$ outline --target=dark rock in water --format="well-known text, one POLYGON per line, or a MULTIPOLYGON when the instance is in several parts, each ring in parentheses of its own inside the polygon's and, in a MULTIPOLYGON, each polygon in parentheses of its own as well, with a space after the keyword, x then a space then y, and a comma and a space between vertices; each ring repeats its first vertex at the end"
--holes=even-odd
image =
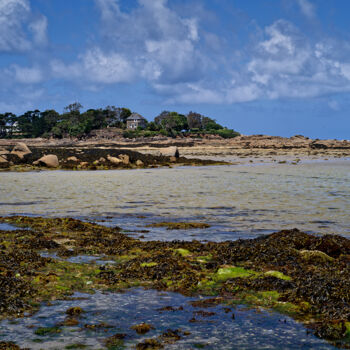
POLYGON ((137 332, 139 334, 144 334, 155 328, 151 325, 146 323, 140 323, 142 324, 132 326, 131 328, 137 332))
POLYGON ((76 316, 80 315, 84 312, 82 308, 78 307, 70 307, 70 308, 66 310, 66 314, 70 316, 76 316))
POLYGON ((12 342, 0 342, 0 350, 21 350, 21 348, 14 343, 12 342))
POLYGON ((137 343, 136 349, 139 350, 157 349, 161 349, 165 347, 157 340, 155 339, 145 339, 144 341, 138 344, 137 343))

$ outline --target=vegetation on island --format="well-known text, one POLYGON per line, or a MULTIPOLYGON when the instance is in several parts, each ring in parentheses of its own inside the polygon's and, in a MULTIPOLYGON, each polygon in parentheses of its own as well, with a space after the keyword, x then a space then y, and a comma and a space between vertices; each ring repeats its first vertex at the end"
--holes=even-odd
POLYGON ((6 113, 0 114, 0 138, 33 138, 37 137, 50 138, 76 137, 82 138, 88 135, 92 131, 111 127, 120 128, 123 132, 123 136, 127 138, 142 137, 150 137, 160 135, 175 137, 179 135, 198 135, 211 134, 218 135, 224 138, 230 138, 240 135, 236 131, 227 128, 219 124, 213 119, 194 112, 190 112, 186 115, 175 112, 164 111, 150 122, 147 122, 145 127, 132 130, 127 129, 127 118, 132 114, 131 109, 112 106, 96 109, 89 109, 81 113, 83 106, 77 102, 66 106, 63 113, 61 114, 54 110, 46 110, 42 112, 38 110, 28 111, 23 114, 18 116, 12 113, 6 113))

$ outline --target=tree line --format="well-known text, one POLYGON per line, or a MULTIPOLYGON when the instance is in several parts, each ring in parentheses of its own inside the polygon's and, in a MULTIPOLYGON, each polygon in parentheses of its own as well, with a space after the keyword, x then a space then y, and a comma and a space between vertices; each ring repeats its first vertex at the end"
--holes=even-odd
POLYGON ((38 110, 28 111, 23 114, 18 116, 12 113, 6 113, 0 114, 0 138, 33 138, 37 137, 50 138, 76 137, 83 138, 92 131, 109 127, 116 127, 124 130, 123 135, 130 138, 141 136, 148 137, 158 135, 163 135, 173 137, 178 135, 195 134, 215 134, 225 137, 234 137, 240 134, 235 131, 226 128, 216 122, 215 120, 192 111, 185 115, 174 112, 164 111, 150 122, 147 122, 145 128, 139 128, 135 130, 126 130, 126 120, 132 113, 130 109, 126 108, 111 106, 97 109, 89 109, 81 113, 83 106, 77 102, 67 106, 61 114, 54 110, 46 110, 42 112, 38 110))

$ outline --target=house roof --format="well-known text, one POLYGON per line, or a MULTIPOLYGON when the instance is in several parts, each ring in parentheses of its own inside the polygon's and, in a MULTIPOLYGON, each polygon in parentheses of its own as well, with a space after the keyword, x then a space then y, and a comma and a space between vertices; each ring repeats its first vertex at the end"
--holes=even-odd
POLYGON ((137 113, 133 113, 126 119, 129 120, 147 120, 139 114, 137 113))

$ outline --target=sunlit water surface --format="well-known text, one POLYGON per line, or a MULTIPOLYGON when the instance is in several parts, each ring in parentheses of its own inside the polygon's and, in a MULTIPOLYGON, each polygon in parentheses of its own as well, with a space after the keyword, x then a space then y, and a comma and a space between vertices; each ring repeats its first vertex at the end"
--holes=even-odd
POLYGON ((255 237, 258 235, 295 227, 307 232, 322 233, 350 234, 350 161, 330 161, 295 165, 282 164, 231 166, 166 168, 141 170, 97 171, 57 171, 18 173, 0 173, 0 215, 24 214, 50 216, 70 216, 92 221, 98 221, 111 226, 117 225, 137 236, 143 235, 145 240, 158 239, 164 240, 183 239, 190 240, 195 239, 216 241, 255 237), (170 231, 163 228, 146 228, 148 224, 163 221, 193 221, 210 223, 212 227, 204 230, 170 231), (136 232, 147 229, 151 232, 136 232))

